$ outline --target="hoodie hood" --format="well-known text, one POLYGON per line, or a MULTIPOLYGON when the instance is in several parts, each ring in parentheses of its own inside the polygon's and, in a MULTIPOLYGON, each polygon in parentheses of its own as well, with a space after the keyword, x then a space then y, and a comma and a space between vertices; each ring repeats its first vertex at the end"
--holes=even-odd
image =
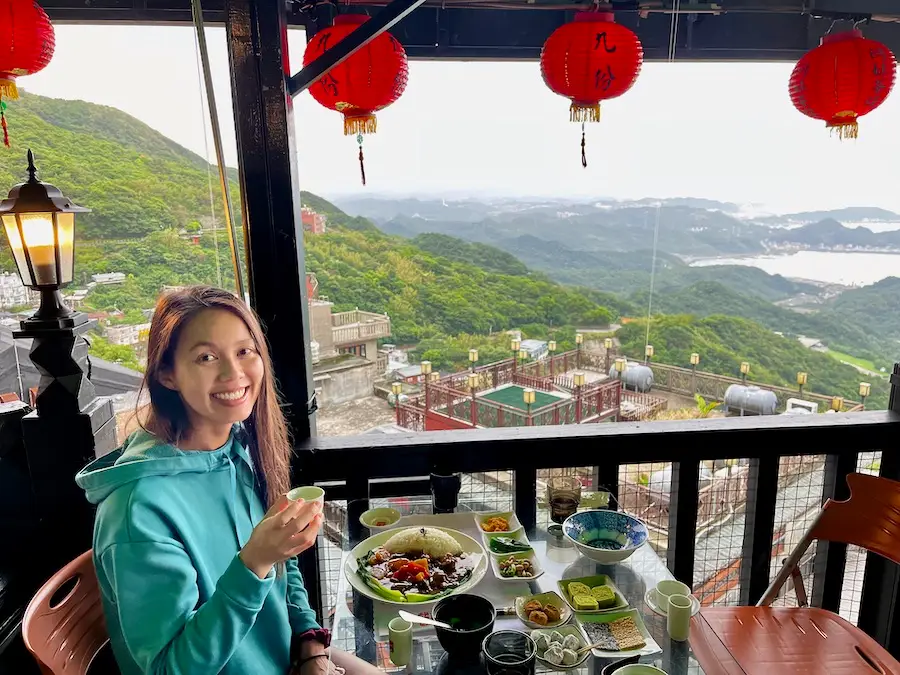
POLYGON ((183 451, 172 445, 162 443, 158 438, 143 430, 139 430, 130 436, 121 448, 90 463, 76 475, 76 484, 85 491, 89 503, 98 504, 118 488, 144 477, 170 475, 186 473, 206 473, 227 467, 234 472, 234 460, 240 458, 252 469, 252 463, 245 446, 236 440, 241 427, 237 424, 225 445, 214 451, 183 451))

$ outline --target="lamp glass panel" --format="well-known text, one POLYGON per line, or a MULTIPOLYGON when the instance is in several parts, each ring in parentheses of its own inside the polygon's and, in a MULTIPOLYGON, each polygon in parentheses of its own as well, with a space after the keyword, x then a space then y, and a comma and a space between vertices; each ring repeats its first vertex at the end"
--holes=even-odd
POLYGON ((15 262, 21 279, 24 285, 29 286, 35 285, 35 281, 31 277, 24 253, 22 241, 19 232, 15 214, 5 214, 2 217, 7 239, 13 252, 15 262))
POLYGON ((71 283, 73 279, 74 257, 74 225, 75 213, 57 213, 57 233, 60 250, 59 249, 60 261, 60 283, 63 284, 71 283))
POLYGON ((20 213, 19 217, 21 221, 25 247, 27 254, 30 258, 34 273, 34 281, 37 286, 54 285, 60 283, 57 274, 55 252, 55 241, 52 214, 48 213, 20 213))

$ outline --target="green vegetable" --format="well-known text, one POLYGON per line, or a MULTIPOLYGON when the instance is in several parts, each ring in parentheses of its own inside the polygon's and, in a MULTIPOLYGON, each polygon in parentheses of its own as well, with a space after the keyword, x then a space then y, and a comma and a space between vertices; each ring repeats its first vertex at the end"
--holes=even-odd
POLYGON ((490 550, 496 553, 511 553, 529 551, 531 550, 531 546, 526 543, 520 542, 508 537, 495 537, 490 540, 489 546, 490 550))

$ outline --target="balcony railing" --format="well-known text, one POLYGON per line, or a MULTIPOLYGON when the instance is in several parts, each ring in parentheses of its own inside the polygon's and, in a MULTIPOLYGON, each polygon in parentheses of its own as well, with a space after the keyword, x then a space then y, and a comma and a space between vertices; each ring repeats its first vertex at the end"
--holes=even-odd
MULTIPOLYGON (((428 494, 428 473, 461 472, 465 485, 480 485, 486 509, 512 505, 526 527, 538 522, 539 486, 554 472, 574 472, 590 489, 606 488, 623 508, 643 518, 653 530, 652 544, 662 553, 675 576, 693 587, 707 603, 756 603, 776 571, 785 548, 791 548, 791 528, 829 498, 846 498, 846 475, 864 469, 900 480, 900 452, 871 453, 893 447, 900 429, 900 414, 892 412, 860 412, 836 415, 750 417, 611 424, 536 424, 517 428, 470 429, 464 433, 444 431, 358 438, 313 438, 301 447, 298 459, 305 481, 323 484, 329 500, 396 498, 428 494), (483 476, 506 476, 488 485, 483 476)), ((898 571, 874 556, 858 558, 848 567, 846 546, 820 543, 808 565, 814 572, 811 596, 819 607, 840 611, 844 582, 862 589, 858 607, 858 624, 884 643, 895 638, 884 618, 895 607, 884 605, 900 582, 898 571)), ((471 403, 464 391, 438 386, 429 394, 441 397, 463 424, 470 420, 471 403)), ((325 556, 309 559, 306 574, 336 574, 325 556)), ((424 408, 405 404, 400 413, 424 419, 424 408)), ((490 414, 479 402, 477 414, 490 414)))
POLYGON ((332 314, 332 327, 333 341, 336 346, 355 344, 379 338, 389 337, 391 333, 390 319, 388 316, 359 310, 332 314))

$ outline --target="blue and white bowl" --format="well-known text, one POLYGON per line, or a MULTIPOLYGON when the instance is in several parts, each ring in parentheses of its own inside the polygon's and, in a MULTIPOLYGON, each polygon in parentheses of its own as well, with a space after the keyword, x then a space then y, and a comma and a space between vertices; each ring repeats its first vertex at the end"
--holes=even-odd
POLYGON ((590 510, 577 513, 569 517, 562 526, 565 535, 584 556, 601 563, 608 564, 620 562, 628 558, 642 545, 648 541, 648 532, 644 523, 638 519, 624 513, 608 510, 590 510))

